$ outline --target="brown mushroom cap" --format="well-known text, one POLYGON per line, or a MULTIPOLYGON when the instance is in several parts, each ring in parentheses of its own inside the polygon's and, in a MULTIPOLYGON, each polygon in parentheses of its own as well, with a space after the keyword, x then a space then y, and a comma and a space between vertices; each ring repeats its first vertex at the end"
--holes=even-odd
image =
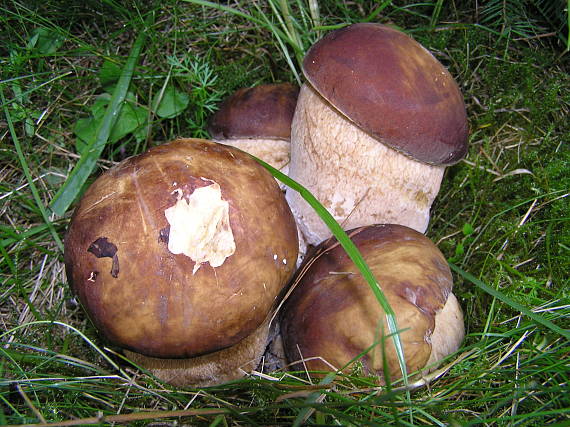
POLYGON ((291 128, 291 122, 295 108, 299 87, 289 83, 281 83, 279 84, 267 84, 238 90, 224 101, 219 109, 212 117, 208 129, 212 137, 216 139, 229 139, 258 138, 290 140, 291 128))
MULTIPOLYGON (((307 369, 328 371, 343 368, 374 343, 379 343, 360 359, 365 373, 383 377, 383 347, 392 379, 401 375, 398 362, 391 339, 382 338, 388 331, 385 315, 370 288, 344 250, 333 237, 319 245, 314 255, 301 267, 299 281, 284 306, 281 318, 281 330, 286 356, 291 363, 303 359, 307 369)), ((372 225, 347 232, 367 262, 392 308, 395 312, 409 372, 424 368, 427 362, 437 362, 429 357, 435 350, 439 359, 458 349, 463 336, 463 322, 460 309, 452 295, 452 276, 445 258, 434 244, 421 233, 400 225, 372 225), (432 348, 432 337, 439 333, 438 315, 443 312, 446 319, 451 319, 442 329, 447 336, 443 340, 454 344, 441 351, 432 348)))
POLYGON ((219 350, 237 344, 264 322, 278 294, 289 279, 294 269, 298 250, 297 232, 293 217, 277 184, 271 175, 248 155, 235 148, 203 140, 183 139, 158 146, 141 155, 126 160, 101 175, 87 190, 75 211, 65 239, 65 262, 68 280, 97 329, 114 344, 147 356, 166 358, 191 357, 219 350))
POLYGON ((359 23, 331 32, 311 47, 303 61, 303 71, 310 84, 329 102, 350 120, 365 131, 392 148, 416 160, 430 164, 447 165, 457 162, 466 154, 468 129, 464 101, 458 86, 450 74, 436 58, 418 43, 402 32, 380 24, 359 23))

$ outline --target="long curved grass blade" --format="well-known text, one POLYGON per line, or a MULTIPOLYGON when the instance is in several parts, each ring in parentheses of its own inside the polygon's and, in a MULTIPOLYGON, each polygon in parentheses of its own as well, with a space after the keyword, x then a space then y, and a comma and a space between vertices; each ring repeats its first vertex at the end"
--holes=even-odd
POLYGON ((109 139, 112 130, 119 116, 124 101, 139 57, 146 38, 146 32, 143 28, 139 34, 133 45, 118 82, 97 133, 97 137, 85 149, 82 155, 67 179, 63 185, 54 197, 50 204, 50 208, 57 214, 62 216, 79 194, 84 184, 95 167, 98 160, 109 139))
POLYGON ((549 320, 531 311, 531 310, 506 296, 501 292, 489 286, 469 273, 465 271, 453 264, 449 263, 451 269, 463 277, 470 282, 474 284, 490 295, 524 314, 536 322, 546 327, 552 331, 555 332, 570 341, 570 330, 564 329, 558 326, 549 320))
POLYGON ((403 347, 400 337, 395 314, 384 294, 379 284, 357 248, 344 231, 340 225, 334 218, 314 196, 304 187, 289 177, 260 159, 254 157, 259 163, 271 172, 273 176, 301 195, 310 205, 325 223, 357 267, 367 282, 379 303, 385 312, 389 331, 392 338, 405 384, 407 385, 407 372, 403 347))

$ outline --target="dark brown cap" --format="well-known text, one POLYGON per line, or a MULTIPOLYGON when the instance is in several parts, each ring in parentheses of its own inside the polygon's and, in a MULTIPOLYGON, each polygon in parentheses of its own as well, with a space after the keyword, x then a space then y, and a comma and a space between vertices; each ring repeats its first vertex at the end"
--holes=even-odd
POLYGON ((309 50, 303 62, 304 74, 312 86, 339 111, 363 130, 392 148, 421 162, 438 165, 454 164, 466 155, 467 147, 468 125, 463 97, 456 82, 443 65, 430 53, 418 43, 402 32, 380 24, 360 23, 330 32, 309 50))
POLYGON ((290 140, 291 130, 291 123, 296 104, 299 88, 291 83, 280 83, 255 86, 256 87, 240 89, 224 101, 220 108, 212 117, 208 129, 212 137, 216 139, 261 138, 290 140))
MULTIPOLYGON (((382 338, 388 334, 386 317, 372 291, 342 247, 333 237, 319 244, 312 256, 306 259, 294 283, 294 289, 282 309, 281 328, 285 352, 290 363, 303 359, 309 359, 304 362, 306 369, 331 371, 331 366, 322 362, 325 360, 337 369, 343 368, 365 351, 374 343, 379 344, 360 359, 366 374, 383 376, 383 353, 393 378, 399 374, 399 363, 391 339, 382 338)), ((452 289, 452 276, 445 258, 436 246, 422 234, 402 225, 373 225, 352 230, 347 232, 364 257, 396 315, 409 373, 425 366, 432 351, 430 338, 435 328, 437 315, 443 308, 452 289)))

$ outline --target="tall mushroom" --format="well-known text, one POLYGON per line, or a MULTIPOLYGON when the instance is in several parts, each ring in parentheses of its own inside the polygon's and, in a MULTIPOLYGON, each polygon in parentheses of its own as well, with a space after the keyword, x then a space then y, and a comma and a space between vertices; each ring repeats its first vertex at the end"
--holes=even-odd
MULTIPOLYGON (((353 25, 331 32, 312 47, 304 58, 303 69, 307 82, 302 86, 292 124, 290 176, 308 188, 346 229, 376 223, 400 223, 424 233, 428 225, 430 207, 439 190, 445 166, 459 161, 467 151, 467 120, 463 98, 458 86, 448 71, 425 48, 400 31, 378 24, 365 23, 353 25)), ((297 192, 287 191, 287 199, 308 243, 316 244, 330 236, 329 230, 297 192)))
MULTIPOLYGON (((344 250, 333 237, 319 244, 312 258, 306 260, 295 281, 295 286, 281 313, 281 332, 286 356, 290 363, 296 363, 300 369, 332 371, 345 368, 348 374, 354 367, 353 361, 360 363, 365 374, 384 378, 384 357, 392 380, 402 375, 391 337, 387 337, 388 329, 385 315, 372 291, 344 250)), ((352 230, 347 233, 361 252, 395 313, 409 373, 433 367, 437 362, 458 349, 464 336, 463 316, 457 300, 452 292, 452 276, 445 258, 435 245, 421 233, 401 225, 373 225, 352 230)))
POLYGON ((290 154, 290 146, 291 124, 299 90, 298 86, 288 83, 266 84, 238 90, 224 101, 218 111, 212 116, 208 129, 214 141, 239 148, 265 161, 286 174, 288 169, 290 154))
POLYGON ((74 212, 65 240, 65 263, 69 283, 99 332, 110 342, 127 351, 134 361, 150 370, 163 380, 175 385, 210 385, 234 379, 255 368, 265 348, 269 317, 277 296, 290 278, 296 263, 298 246, 296 225, 283 194, 271 175, 247 154, 235 148, 204 140, 182 139, 155 147, 143 154, 126 160, 101 175, 88 189, 74 212))

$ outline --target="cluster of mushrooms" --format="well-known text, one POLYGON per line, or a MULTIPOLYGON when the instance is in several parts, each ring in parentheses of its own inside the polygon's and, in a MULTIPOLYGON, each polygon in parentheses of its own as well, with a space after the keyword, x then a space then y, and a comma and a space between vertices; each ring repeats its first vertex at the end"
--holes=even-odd
POLYGON ((302 65, 306 83, 300 88, 290 84, 264 85, 239 91, 226 100, 213 117, 209 129, 214 140, 180 139, 154 147, 107 170, 90 186, 75 209, 65 240, 65 262, 68 281, 94 325, 107 341, 123 349, 129 359, 174 386, 206 386, 234 380, 260 368, 268 348, 284 361, 282 368, 349 372, 356 367, 381 381, 401 375, 383 311, 358 270, 318 216, 298 193, 282 186, 249 153, 263 159, 309 189, 345 229, 366 260, 395 313, 409 373, 425 372, 459 347, 464 335, 462 311, 452 292, 452 276, 444 256, 425 235, 431 205, 438 192, 445 166, 461 160, 467 150, 467 119, 462 95, 452 76, 428 51, 404 33, 380 24, 355 24, 329 33, 309 50, 302 65))

